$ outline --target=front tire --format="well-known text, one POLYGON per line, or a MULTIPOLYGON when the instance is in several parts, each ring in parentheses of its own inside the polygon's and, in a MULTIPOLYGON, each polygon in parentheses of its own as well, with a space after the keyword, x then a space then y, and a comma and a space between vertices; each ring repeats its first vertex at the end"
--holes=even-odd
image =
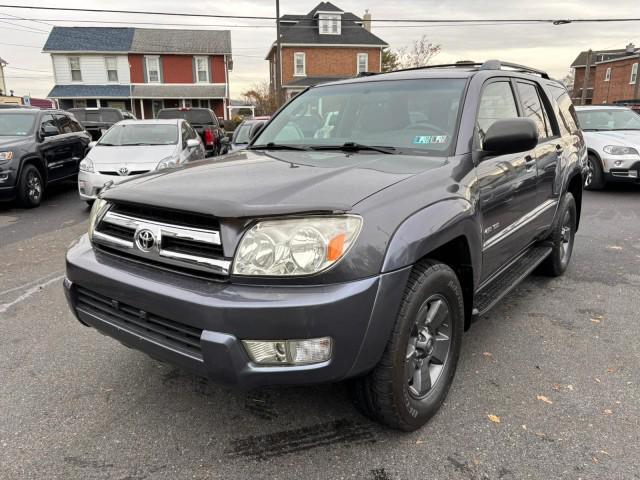
POLYGON ((555 277, 563 275, 567 268, 570 261, 573 249, 577 222, 577 213, 575 200, 571 192, 567 192, 561 201, 555 221, 549 239, 552 243, 552 252, 543 262, 539 268, 539 272, 548 276, 555 277))
POLYGON ((587 161, 587 172, 584 185, 584 188, 588 190, 601 190, 605 185, 604 173, 602 167, 600 160, 593 154, 589 154, 587 161))
POLYGON ((39 206, 42 200, 44 188, 42 177, 38 168, 31 164, 24 165, 24 167, 19 179, 17 200, 19 205, 25 208, 33 208, 39 206))
POLYGON ((352 381, 351 392, 355 404, 365 415, 395 429, 411 431, 423 426, 438 410, 446 397, 455 373, 461 346, 464 324, 464 306, 462 290, 455 272, 449 266, 427 259, 415 266, 408 282, 399 313, 382 358, 376 367, 366 376, 352 381))

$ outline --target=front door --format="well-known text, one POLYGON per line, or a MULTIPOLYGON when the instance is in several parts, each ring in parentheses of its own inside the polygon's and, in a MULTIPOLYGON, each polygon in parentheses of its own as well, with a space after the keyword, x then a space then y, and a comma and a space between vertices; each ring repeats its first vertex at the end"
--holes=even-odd
POLYGON ((50 134, 42 139, 39 148, 46 165, 48 180, 56 180, 64 177, 65 173, 64 169, 65 165, 65 160, 64 143, 62 142, 57 122, 53 115, 47 113, 41 117, 40 132, 43 132, 45 128, 49 129, 52 133, 55 129, 58 133, 54 135, 50 134))
POLYGON ((84 154, 85 146, 70 117, 63 114, 55 114, 60 132, 58 140, 60 144, 59 150, 61 158, 59 159, 63 162, 60 171, 60 176, 71 176, 77 173, 80 161, 84 158, 84 154))
MULTIPOLYGON (((523 227, 531 211, 535 207, 537 194, 537 173, 534 150, 527 152, 483 158, 476 169, 480 198, 480 206, 482 221, 483 251, 483 281, 487 278, 519 253, 526 248, 530 241, 527 229, 523 227)), ((514 118, 519 116, 512 83, 507 79, 490 80, 483 89, 477 120, 477 148, 482 149, 482 140, 491 125, 498 120, 514 118)))

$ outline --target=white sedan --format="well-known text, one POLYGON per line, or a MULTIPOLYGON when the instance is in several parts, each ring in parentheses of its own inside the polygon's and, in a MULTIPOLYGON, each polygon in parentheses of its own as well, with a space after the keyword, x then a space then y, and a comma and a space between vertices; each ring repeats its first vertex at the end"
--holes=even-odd
POLYGON ((575 107, 588 149, 588 162, 585 180, 585 188, 595 190, 603 188, 607 182, 640 182, 640 115, 626 107, 604 106, 593 106, 575 107))
POLYGON ((78 180, 79 193, 82 200, 90 204, 94 201, 105 184, 111 182, 118 183, 132 176, 181 165, 187 162, 205 158, 205 150, 200 138, 188 122, 182 119, 172 119, 170 120, 125 120, 114 125, 96 142, 80 165, 78 180))

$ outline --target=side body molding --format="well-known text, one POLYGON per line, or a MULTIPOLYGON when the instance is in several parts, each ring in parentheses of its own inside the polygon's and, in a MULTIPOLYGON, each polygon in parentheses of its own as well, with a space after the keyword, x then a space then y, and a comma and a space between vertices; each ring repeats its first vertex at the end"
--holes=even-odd
POLYGON ((382 269, 383 273, 399 269, 413 264, 428 253, 458 237, 463 237, 467 240, 474 274, 474 285, 477 286, 480 279, 482 242, 480 223, 476 209, 468 200, 461 198, 449 198, 431 205, 415 213, 404 221, 396 231, 388 246, 382 269))

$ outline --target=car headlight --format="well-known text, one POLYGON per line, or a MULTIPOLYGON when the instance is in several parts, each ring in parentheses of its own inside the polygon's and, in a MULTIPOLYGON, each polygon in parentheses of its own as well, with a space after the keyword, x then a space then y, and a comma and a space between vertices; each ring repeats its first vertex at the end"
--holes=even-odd
POLYGON ((168 168, 172 168, 176 166, 177 164, 177 159, 174 157, 166 157, 165 159, 161 160, 158 164, 156 168, 158 170, 162 170, 168 168))
POLYGON ((88 232, 90 241, 92 240, 94 231, 98 221, 106 211, 109 205, 107 201, 99 198, 94 201, 89 217, 89 228, 88 232))
POLYGON ((612 145, 608 145, 603 147, 604 152, 613 155, 638 155, 638 151, 635 148, 631 147, 612 145))
POLYGON ((79 165, 79 169, 84 172, 93 173, 94 171, 94 165, 92 161, 89 157, 87 157, 81 161, 79 165))
POLYGON ((5 152, 0 152, 0 163, 7 161, 10 161, 13 157, 13 152, 11 151, 3 151, 5 152))
POLYGON ((262 221, 253 226, 243 237, 237 250, 233 268, 233 274, 255 276, 297 276, 314 274, 325 270, 340 260, 355 241, 361 229, 363 218, 353 215, 330 216, 320 216, 262 221))

